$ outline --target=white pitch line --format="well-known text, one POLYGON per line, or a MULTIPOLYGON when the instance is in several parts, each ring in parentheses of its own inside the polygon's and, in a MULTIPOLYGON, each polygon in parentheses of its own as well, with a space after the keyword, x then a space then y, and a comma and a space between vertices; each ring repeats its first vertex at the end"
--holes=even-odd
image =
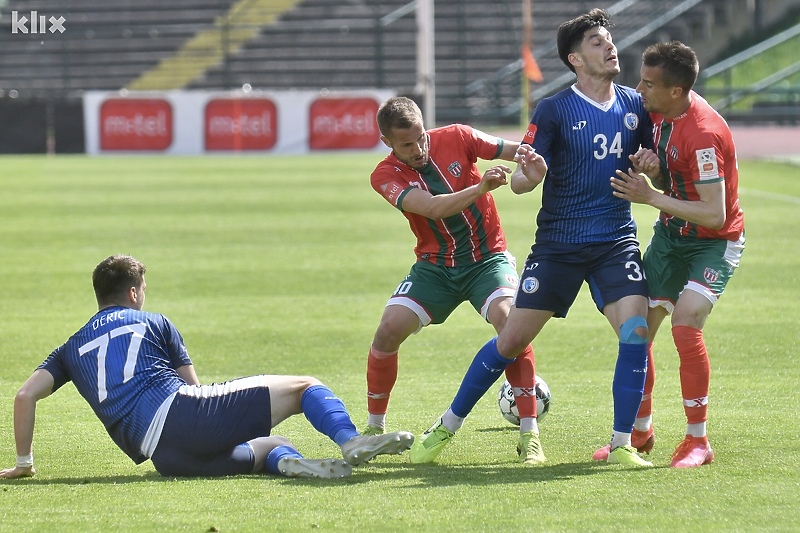
POLYGON ((739 188, 740 192, 745 194, 772 200, 796 204, 800 205, 800 197, 793 196, 767 192, 758 190, 739 188))

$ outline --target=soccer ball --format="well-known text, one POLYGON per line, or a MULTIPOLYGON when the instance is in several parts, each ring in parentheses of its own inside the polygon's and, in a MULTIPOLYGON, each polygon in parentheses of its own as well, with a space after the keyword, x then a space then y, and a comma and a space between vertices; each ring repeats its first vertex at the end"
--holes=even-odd
MULTIPOLYGON (((506 379, 501 386, 498 392, 498 406, 503 417, 512 424, 520 426, 520 419, 512 387, 506 379)), ((538 421, 541 421, 549 412, 551 400, 551 394, 548 385, 537 374, 535 377, 535 387, 537 403, 537 411, 538 421)))

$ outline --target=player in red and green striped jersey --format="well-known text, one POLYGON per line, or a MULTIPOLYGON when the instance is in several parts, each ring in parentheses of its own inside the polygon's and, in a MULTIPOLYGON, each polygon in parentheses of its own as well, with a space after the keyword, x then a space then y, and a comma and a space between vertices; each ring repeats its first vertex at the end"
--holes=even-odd
MULTIPOLYGON (((518 281, 515 260, 509 253, 497 210, 491 191, 507 183, 508 166, 499 164, 481 174, 476 165, 478 159, 512 161, 520 143, 491 136, 465 125, 455 124, 426 131, 421 111, 413 101, 403 96, 387 100, 378 111, 377 119, 383 142, 393 150, 371 174, 372 187, 405 216, 417 240, 415 251, 417 261, 389 299, 369 351, 367 368, 368 424, 364 434, 384 433, 389 397, 398 376, 398 350, 403 341, 429 324, 441 324, 462 302, 467 301, 499 332, 504 326, 518 281)), ((520 439, 531 433, 536 415, 533 352, 529 345, 506 370, 506 377, 513 388, 520 414, 520 439)), ((464 417, 449 413, 448 423, 456 430, 463 424, 464 417)), ((519 453, 520 461, 526 462, 528 456, 524 445, 519 453)))
POLYGON ((706 427, 710 378, 710 363, 703 336, 705 322, 739 264, 744 247, 744 217, 738 200, 738 170, 734 140, 726 122, 705 100, 692 90, 700 69, 695 52, 687 46, 675 41, 653 45, 645 49, 637 91, 641 93, 645 107, 653 116, 656 152, 660 160, 661 174, 653 183, 665 193, 654 190, 638 174, 620 172, 612 181, 616 196, 658 208, 660 213, 652 239, 643 257, 650 298, 648 317, 649 337, 649 366, 644 398, 635 423, 635 430, 652 432, 652 393, 655 374, 652 343, 659 327, 668 314, 672 313, 672 335, 680 360, 680 380, 687 425, 686 435, 673 454, 671 466, 678 468, 696 467, 713 462, 714 454, 707 437, 706 427))

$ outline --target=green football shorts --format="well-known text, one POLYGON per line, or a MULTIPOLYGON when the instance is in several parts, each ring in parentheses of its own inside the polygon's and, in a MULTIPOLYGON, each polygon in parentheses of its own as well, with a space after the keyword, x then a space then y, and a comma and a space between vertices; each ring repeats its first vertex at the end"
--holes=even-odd
POLYGON ((430 324, 441 324, 463 301, 469 301, 478 313, 486 320, 490 302, 499 297, 513 297, 519 281, 514 257, 508 251, 491 255, 485 259, 467 266, 455 267, 438 266, 425 261, 418 261, 412 267, 410 272, 398 286, 386 305, 401 305, 413 310, 420 320, 420 329, 430 324))
POLYGON ((671 313, 679 296, 684 290, 689 289, 703 294, 713 305, 723 293, 728 282, 739 265, 744 248, 745 238, 744 233, 737 242, 718 239, 703 239, 691 238, 675 235, 660 224, 656 224, 653 236, 644 254, 643 259, 651 306, 663 305, 671 313))

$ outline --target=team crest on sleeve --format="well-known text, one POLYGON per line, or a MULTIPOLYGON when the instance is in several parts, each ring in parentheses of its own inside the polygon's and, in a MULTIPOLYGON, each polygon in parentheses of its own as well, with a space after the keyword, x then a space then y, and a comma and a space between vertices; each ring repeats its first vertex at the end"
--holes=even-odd
POLYGON ((639 117, 634 113, 627 113, 624 117, 624 124, 627 129, 634 131, 638 128, 639 122, 639 117))
POLYGON ((530 123, 523 137, 522 143, 532 144, 534 141, 535 135, 537 131, 537 127, 534 123, 530 123))
POLYGON ((462 167, 460 163, 461 162, 456 161, 454 162, 453 162, 447 167, 450 174, 457 178, 461 176, 462 171, 462 167))
POLYGON ((715 148, 711 146, 711 148, 702 149, 696 151, 697 163, 700 180, 714 179, 719 177, 719 172, 716 155, 715 148))

